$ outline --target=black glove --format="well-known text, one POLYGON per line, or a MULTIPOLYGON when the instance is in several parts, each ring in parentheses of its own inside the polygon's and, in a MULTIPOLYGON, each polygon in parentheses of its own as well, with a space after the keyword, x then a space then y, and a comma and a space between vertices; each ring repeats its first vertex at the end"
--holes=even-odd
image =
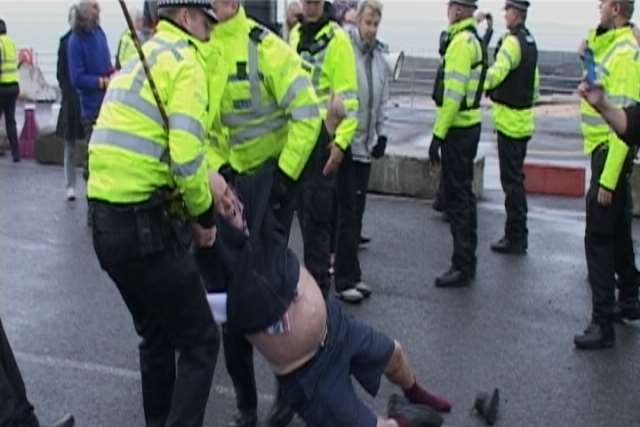
POLYGON ((271 191, 270 202, 273 209, 277 211, 284 206, 287 206, 293 197, 295 193, 296 182, 288 176, 281 170, 278 168, 274 175, 274 178, 271 191))
POLYGON ((443 141, 441 139, 434 135, 431 142, 429 149, 429 161, 435 164, 439 164, 441 160, 440 153, 441 146, 443 141))
POLYGON ((385 153, 387 142, 387 138, 388 137, 380 135, 382 136, 378 136, 377 142, 375 146, 373 148, 371 154, 372 157, 376 159, 383 157, 385 153))

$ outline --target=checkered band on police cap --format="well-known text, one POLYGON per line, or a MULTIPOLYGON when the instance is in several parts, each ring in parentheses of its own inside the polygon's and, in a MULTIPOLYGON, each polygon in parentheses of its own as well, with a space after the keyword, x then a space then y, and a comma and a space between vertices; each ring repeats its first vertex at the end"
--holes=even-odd
POLYGON ((526 12, 530 5, 530 2, 526 0, 506 0, 505 8, 506 7, 512 7, 526 12))
POLYGON ((456 4, 469 7, 476 8, 477 8, 477 0, 450 0, 449 3, 452 4, 456 4))
POLYGON ((166 7, 194 7, 201 8, 206 15, 213 20, 217 21, 217 17, 213 11, 213 8, 210 0, 158 0, 157 5, 158 9, 166 7))

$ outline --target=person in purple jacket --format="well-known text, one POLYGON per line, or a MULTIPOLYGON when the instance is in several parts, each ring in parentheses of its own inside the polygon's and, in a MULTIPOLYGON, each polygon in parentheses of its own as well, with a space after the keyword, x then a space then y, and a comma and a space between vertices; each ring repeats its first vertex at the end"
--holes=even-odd
MULTIPOLYGON (((111 56, 106 36, 99 24, 100 8, 97 0, 80 0, 76 7, 75 19, 72 25, 73 32, 69 39, 68 53, 69 73, 72 85, 78 93, 81 106, 81 114, 85 135, 89 140, 105 94, 110 78, 114 71, 111 61, 111 56)), ((85 179, 88 178, 88 168, 85 167, 85 179)))
MULTIPOLYGON (((87 141, 89 141, 105 95, 111 76, 115 70, 111 62, 111 56, 106 36, 99 24, 100 8, 97 0, 80 0, 76 6, 76 11, 68 46, 68 55, 69 73, 72 85, 79 95, 81 111, 82 124, 87 141)), ((88 148, 83 176, 86 181, 89 176, 88 155, 88 148)), ((87 216, 87 226, 92 227, 90 207, 88 207, 87 216)))

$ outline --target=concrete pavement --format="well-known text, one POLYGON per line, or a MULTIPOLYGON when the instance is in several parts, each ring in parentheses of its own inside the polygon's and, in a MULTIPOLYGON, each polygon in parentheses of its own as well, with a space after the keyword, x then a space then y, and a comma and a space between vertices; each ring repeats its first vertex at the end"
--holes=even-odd
MULTIPOLYGON (((584 354, 573 349, 572 336, 586 326, 590 306, 583 247, 584 214, 583 200, 531 197, 529 255, 518 259, 491 254, 488 244, 501 235, 504 217, 501 192, 489 190, 479 208, 478 278, 470 289, 443 290, 433 287, 433 278, 448 267, 451 243, 447 224, 434 214, 428 202, 397 198, 370 197, 365 220, 365 231, 373 240, 369 248, 360 252, 365 280, 375 288, 373 298, 358 307, 348 307, 349 311, 403 342, 422 384, 450 398, 455 406, 446 419, 451 426, 466 427, 483 425, 469 412, 476 392, 499 387, 503 398, 498 426, 549 426, 624 427, 640 425, 640 406, 636 403, 640 390, 640 323, 616 327, 618 339, 614 350, 584 354)), ((78 427, 134 427, 143 425, 138 369, 137 340, 129 315, 114 286, 98 266, 91 244, 82 189, 75 203, 64 201, 64 180, 62 167, 39 165, 29 160, 14 165, 6 155, 0 162, 0 314, 23 372, 29 395, 44 422, 67 410, 75 413, 78 427)), ((234 411, 232 388, 220 356, 206 418, 206 426, 224 426, 234 411)), ((260 397, 260 414, 264 417, 272 400, 275 382, 259 355, 256 359, 260 397)), ((379 397, 366 399, 381 414, 387 398, 396 389, 384 381, 379 397)), ((292 237, 292 246, 300 254, 301 244, 297 226, 292 237)))

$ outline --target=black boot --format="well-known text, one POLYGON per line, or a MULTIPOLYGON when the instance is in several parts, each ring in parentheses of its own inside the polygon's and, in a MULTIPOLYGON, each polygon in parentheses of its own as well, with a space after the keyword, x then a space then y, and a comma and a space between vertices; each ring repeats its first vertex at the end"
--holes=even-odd
POLYGON ((591 322, 584 332, 583 334, 574 336, 574 343, 577 349, 586 350, 594 350, 614 347, 613 346, 615 341, 615 331, 612 323, 607 323, 599 324, 591 322))
POLYGON ((455 267, 451 267, 447 272, 439 276, 435 280, 435 286, 443 288, 450 288, 463 287, 470 286, 471 282, 471 276, 455 267))
POLYGON ((499 240, 491 245, 490 247, 492 251, 503 254, 522 255, 526 254, 527 249, 527 245, 524 243, 514 241, 504 237, 499 240))
POLYGON ((255 412, 240 412, 235 415, 233 420, 228 424, 228 427, 257 427, 257 416, 255 412))
POLYGON ((294 415, 294 412, 289 405, 286 404, 281 398, 277 397, 270 411, 267 421, 267 427, 285 427, 289 425, 293 419, 294 415))
POLYGON ((72 427, 75 425, 75 421, 73 416, 69 414, 66 414, 58 420, 53 423, 54 424, 46 425, 41 425, 41 427, 72 427))
POLYGON ((389 399, 387 410, 388 417, 393 419, 397 417, 406 419, 412 427, 440 427, 443 423, 443 417, 432 409, 425 405, 416 404, 412 404, 404 398, 397 394, 392 394, 389 399))
POLYGON ((616 318, 619 320, 640 320, 640 300, 636 297, 634 298, 626 298, 618 301, 616 309, 616 318))

